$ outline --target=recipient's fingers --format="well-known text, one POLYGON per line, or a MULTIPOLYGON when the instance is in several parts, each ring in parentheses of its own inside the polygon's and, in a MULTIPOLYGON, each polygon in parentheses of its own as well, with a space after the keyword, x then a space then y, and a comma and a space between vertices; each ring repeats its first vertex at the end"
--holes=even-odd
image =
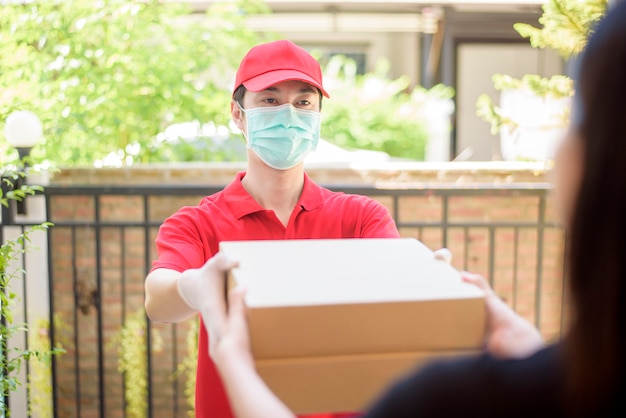
POLYGON ((227 309, 225 295, 225 275, 228 270, 237 266, 238 262, 223 254, 218 252, 202 267, 203 293, 202 298, 203 302, 200 309, 203 321, 209 337, 210 346, 209 351, 213 351, 221 338, 224 324, 227 319, 227 309))
POLYGON ((433 253, 434 258, 438 260, 443 261, 449 264, 451 264, 452 260, 452 253, 449 249, 445 248, 440 248, 442 249, 435 250, 433 253))
POLYGON ((229 305, 228 310, 228 330, 231 335, 243 348, 248 349, 250 344, 248 342, 249 334, 247 312, 247 307, 245 303, 246 288, 238 286, 229 291, 228 298, 229 305))
POLYGON ((486 278, 478 274, 469 273, 469 272, 462 271, 461 274, 462 279, 466 282, 474 285, 478 287, 483 290, 487 294, 492 294, 493 292, 486 278))
POLYGON ((229 306, 229 310, 228 314, 231 322, 236 321, 245 321, 247 318, 247 307, 245 303, 246 288, 242 286, 238 286, 229 291, 228 296, 229 306))
POLYGON ((247 313, 247 307, 245 303, 245 296, 246 292, 245 288, 239 286, 230 290, 228 296, 228 301, 229 305, 227 321, 223 330, 221 343, 214 354, 218 360, 225 355, 235 355, 242 361, 248 362, 253 366, 254 361, 251 352, 247 313))

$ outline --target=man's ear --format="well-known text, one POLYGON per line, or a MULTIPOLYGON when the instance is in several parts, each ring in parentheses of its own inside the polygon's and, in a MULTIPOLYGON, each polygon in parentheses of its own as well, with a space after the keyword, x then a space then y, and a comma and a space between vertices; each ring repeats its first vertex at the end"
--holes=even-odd
POLYGON ((233 121, 238 128, 243 131, 245 126, 244 119, 243 121, 244 115, 241 109, 238 105, 234 100, 231 100, 231 117, 233 121))

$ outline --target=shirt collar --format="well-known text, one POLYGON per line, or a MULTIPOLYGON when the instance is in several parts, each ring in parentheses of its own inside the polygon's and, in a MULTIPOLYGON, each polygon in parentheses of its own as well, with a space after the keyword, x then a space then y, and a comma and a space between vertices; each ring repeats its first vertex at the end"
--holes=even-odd
MULTIPOLYGON (((226 201, 235 217, 238 219, 253 213, 266 210, 261 205, 252 198, 250 194, 246 191, 241 182, 245 175, 245 172, 238 172, 234 181, 225 187, 223 193, 226 201)), ((299 200, 296 206, 301 206, 303 210, 310 211, 320 207, 322 203, 322 188, 311 180, 305 172, 303 190, 299 200)))
POLYGON ((311 211, 318 208, 322 205, 322 188, 310 179, 308 175, 304 172, 304 180, 303 191, 297 204, 307 211, 311 211))

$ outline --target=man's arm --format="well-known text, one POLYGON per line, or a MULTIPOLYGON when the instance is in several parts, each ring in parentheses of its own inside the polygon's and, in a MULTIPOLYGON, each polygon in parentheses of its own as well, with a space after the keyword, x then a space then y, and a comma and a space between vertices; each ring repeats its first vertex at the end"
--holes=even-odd
POLYGON ((189 304, 181 295, 179 291, 179 283, 183 275, 183 273, 170 269, 162 268, 158 268, 149 273, 145 281, 145 310, 150 319, 154 321, 167 322, 179 322, 193 315, 198 313, 198 310, 189 304))

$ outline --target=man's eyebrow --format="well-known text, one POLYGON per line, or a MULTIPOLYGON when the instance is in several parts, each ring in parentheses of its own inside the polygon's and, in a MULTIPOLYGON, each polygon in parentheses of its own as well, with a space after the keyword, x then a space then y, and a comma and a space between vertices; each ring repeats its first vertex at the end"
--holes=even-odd
MULTIPOLYGON (((301 89, 300 88, 299 93, 303 94, 304 93, 316 93, 316 90, 312 87, 305 87, 301 89)), ((272 86, 267 88, 263 91, 274 92, 278 92, 281 90, 280 89, 274 86, 272 86)))
POLYGON ((300 90, 300 93, 316 93, 316 90, 312 87, 307 87, 300 90))

